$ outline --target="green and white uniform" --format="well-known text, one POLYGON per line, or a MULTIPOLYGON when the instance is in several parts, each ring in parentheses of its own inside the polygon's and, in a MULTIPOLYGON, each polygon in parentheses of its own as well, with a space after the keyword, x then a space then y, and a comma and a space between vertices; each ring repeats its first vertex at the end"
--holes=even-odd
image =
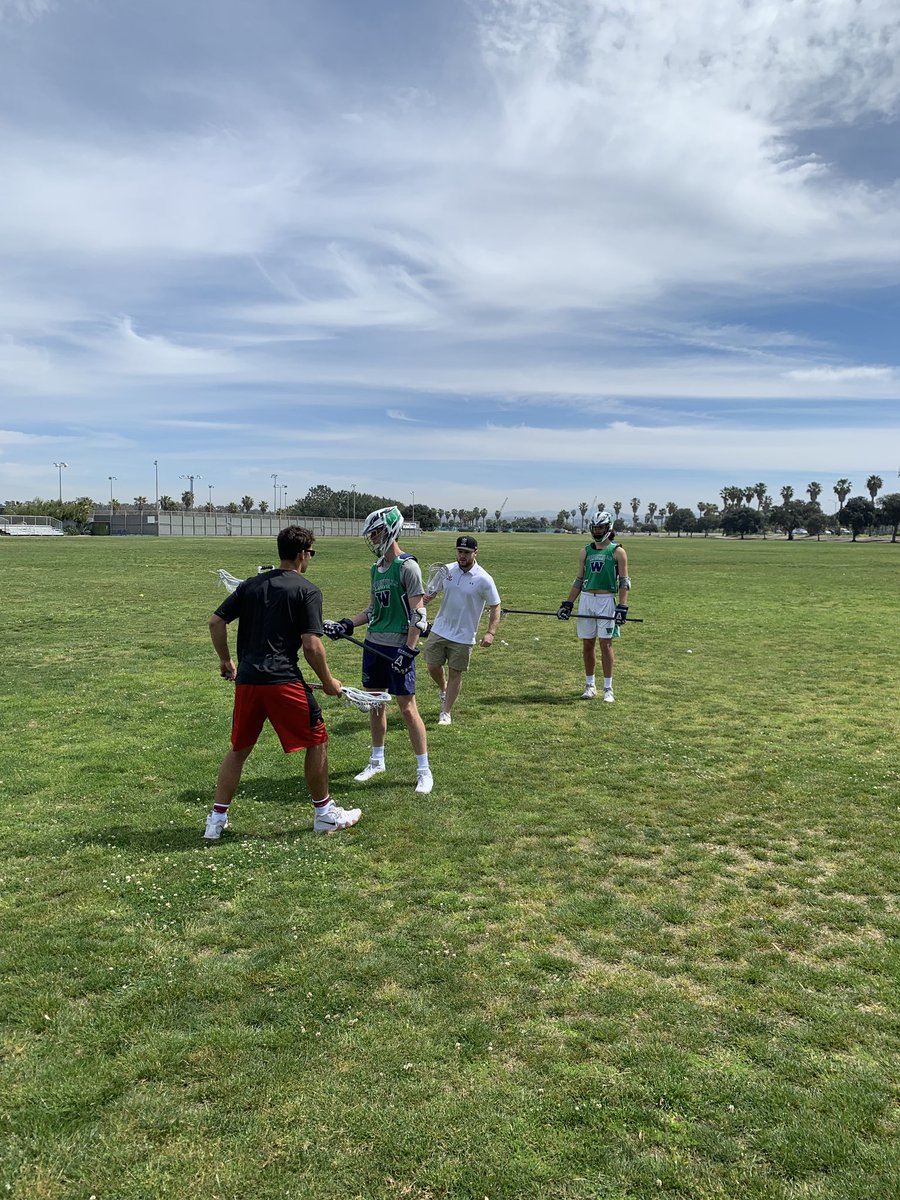
POLYGON ((590 639, 596 637, 603 639, 613 639, 621 636, 614 620, 619 578, 615 554, 619 544, 611 542, 599 549, 591 543, 585 547, 583 589, 579 597, 577 620, 577 636, 581 639, 590 639), (608 593, 598 595, 593 592, 608 593))
POLYGON ((402 554, 393 560, 385 571, 373 564, 371 576, 372 608, 367 630, 366 639, 377 645, 398 646, 406 644, 412 613, 409 597, 424 594, 424 586, 421 571, 413 555, 402 554))

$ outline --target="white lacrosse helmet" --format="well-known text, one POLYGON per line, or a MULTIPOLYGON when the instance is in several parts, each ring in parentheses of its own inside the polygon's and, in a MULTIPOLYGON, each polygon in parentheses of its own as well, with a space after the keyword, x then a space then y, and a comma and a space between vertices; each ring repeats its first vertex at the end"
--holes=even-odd
POLYGON ((396 505, 376 510, 369 514, 364 523, 362 535, 368 547, 376 558, 380 562, 391 545, 397 541, 403 525, 403 515, 396 505))
POLYGON ((612 532, 613 524, 613 518, 609 512, 605 510, 598 510, 591 516, 589 524, 592 534, 595 528, 606 526, 606 530, 602 535, 604 538, 612 532))

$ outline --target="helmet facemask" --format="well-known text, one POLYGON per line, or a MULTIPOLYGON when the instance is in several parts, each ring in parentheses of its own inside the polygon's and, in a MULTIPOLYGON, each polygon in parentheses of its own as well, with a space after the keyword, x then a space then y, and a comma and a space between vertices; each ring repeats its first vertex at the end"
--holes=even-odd
POLYGON ((365 521, 362 534, 364 540, 380 566, 390 546, 397 541, 403 524, 403 515, 395 505, 375 511, 369 514, 365 521))

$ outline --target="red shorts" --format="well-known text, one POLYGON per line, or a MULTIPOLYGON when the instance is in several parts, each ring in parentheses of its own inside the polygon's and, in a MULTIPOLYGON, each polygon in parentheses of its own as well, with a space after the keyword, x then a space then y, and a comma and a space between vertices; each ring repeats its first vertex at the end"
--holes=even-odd
POLYGON ((327 742, 327 732, 321 711, 306 685, 299 681, 280 684, 236 684, 231 742, 234 751, 249 749, 256 744, 265 721, 269 720, 276 731, 285 754, 327 742))

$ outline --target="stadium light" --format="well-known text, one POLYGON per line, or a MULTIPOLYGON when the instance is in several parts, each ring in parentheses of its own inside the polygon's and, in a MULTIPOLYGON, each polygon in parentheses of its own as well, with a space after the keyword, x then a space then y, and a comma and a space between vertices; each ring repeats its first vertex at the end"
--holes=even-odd
POLYGON ((110 487, 110 534, 112 534, 113 514, 113 482, 118 478, 113 475, 108 476, 110 487))
POLYGON ((179 476, 180 479, 187 480, 189 481, 189 489, 191 497, 191 507, 193 510, 194 502, 194 479, 202 479, 202 475, 198 474, 184 474, 179 476))
POLYGON ((273 479, 273 506, 275 510, 275 514, 277 519, 278 511, 277 482, 278 477, 277 473, 272 473, 270 477, 273 479))
POLYGON ((153 460, 153 464, 155 468, 155 497, 157 514, 159 514, 159 494, 158 471, 158 460, 153 460))
POLYGON ((68 463, 61 461, 59 462, 54 462, 53 466, 58 469, 59 477, 59 501, 62 502, 62 469, 68 467, 68 463))

